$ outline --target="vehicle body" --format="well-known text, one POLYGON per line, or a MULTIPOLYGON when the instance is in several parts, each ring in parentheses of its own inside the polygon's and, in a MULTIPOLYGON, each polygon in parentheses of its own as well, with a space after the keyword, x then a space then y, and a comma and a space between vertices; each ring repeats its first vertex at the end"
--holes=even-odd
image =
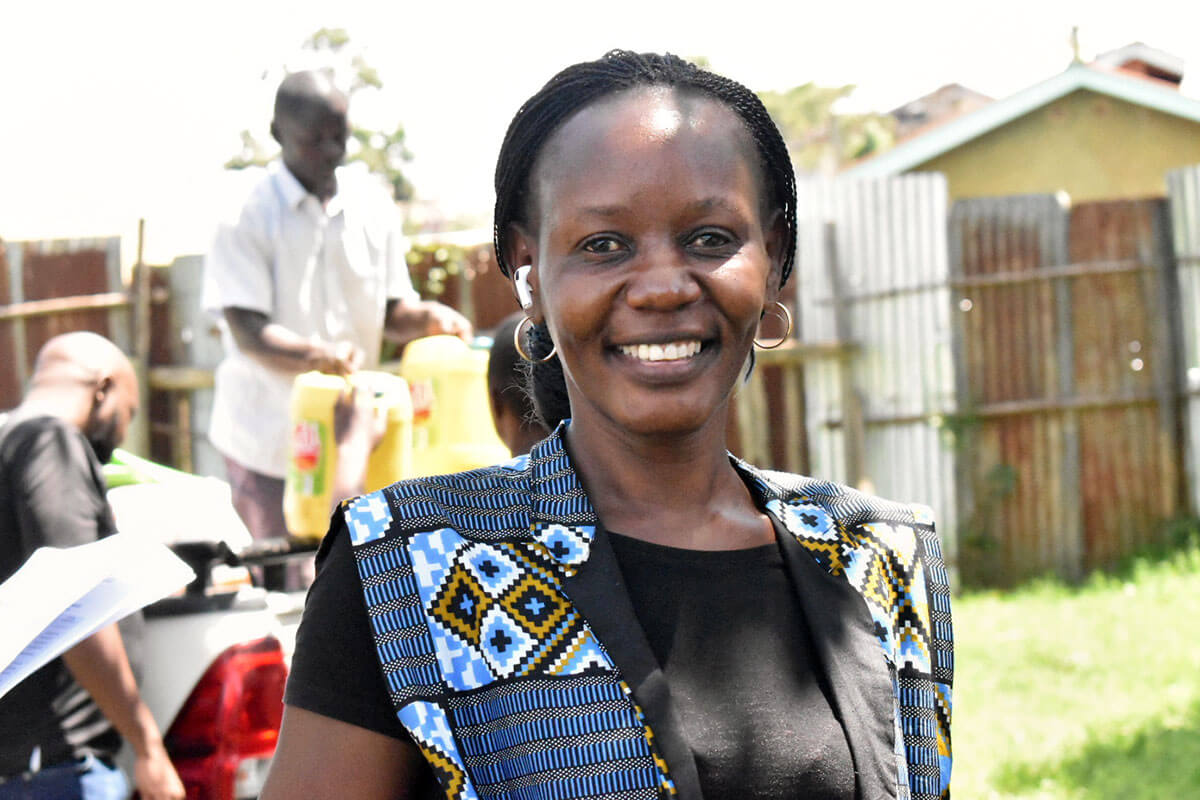
MULTIPOLYGON (((274 749, 282 713, 282 695, 304 593, 270 593, 251 584, 249 567, 297 557, 311 557, 314 546, 297 547, 286 541, 262 544, 253 542, 230 504, 228 486, 219 480, 188 475, 118 452, 119 464, 106 468, 110 482, 109 498, 121 532, 148 536, 167 545, 193 568, 197 577, 182 593, 162 600, 144 609, 146 624, 143 644, 141 694, 164 734, 164 743, 187 789, 189 800, 239 800, 258 796, 274 749)), ((131 772, 133 757, 127 745, 118 761, 131 772)))

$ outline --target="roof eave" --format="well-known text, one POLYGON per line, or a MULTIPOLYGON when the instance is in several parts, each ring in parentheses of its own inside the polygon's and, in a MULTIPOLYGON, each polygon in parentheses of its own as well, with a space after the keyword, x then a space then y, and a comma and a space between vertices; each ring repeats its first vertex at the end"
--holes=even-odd
POLYGON ((993 103, 901 144, 892 149, 845 170, 841 175, 858 178, 880 177, 907 171, 1075 91, 1089 90, 1168 114, 1200 123, 1200 101, 1188 97, 1171 88, 1166 88, 1144 80, 1096 70, 1077 63, 1059 74, 1004 99, 993 103))

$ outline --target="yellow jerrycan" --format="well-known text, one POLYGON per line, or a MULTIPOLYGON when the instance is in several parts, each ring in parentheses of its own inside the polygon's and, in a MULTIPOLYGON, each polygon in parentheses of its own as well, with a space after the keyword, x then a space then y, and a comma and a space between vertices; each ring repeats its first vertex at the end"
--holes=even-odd
POLYGON ((406 345, 400 364, 400 374, 408 382, 413 400, 413 431, 412 476, 423 476, 462 471, 498 463, 511 458, 509 452, 495 431, 488 400, 487 379, 488 350, 471 347, 455 336, 439 335, 415 340, 406 345))
MULTIPOLYGON (((326 532, 334 499, 333 494, 337 465, 337 453, 334 435, 334 411, 338 399, 348 388, 347 378, 316 372, 306 372, 295 377, 291 398, 291 440, 283 503, 285 521, 290 534, 301 539, 320 539, 326 532)), ((410 393, 404 379, 386 373, 362 371, 348 379, 358 391, 369 393, 377 407, 386 410, 387 424, 383 438, 369 456, 364 490, 374 492, 411 472, 412 409, 410 393)))

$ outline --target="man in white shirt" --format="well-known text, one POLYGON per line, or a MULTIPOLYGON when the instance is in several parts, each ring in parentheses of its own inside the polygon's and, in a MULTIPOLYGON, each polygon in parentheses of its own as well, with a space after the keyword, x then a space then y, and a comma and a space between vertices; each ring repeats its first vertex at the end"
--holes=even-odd
MULTIPOLYGON (((378 363, 382 337, 401 342, 438 332, 470 337, 470 322, 439 302, 422 301, 412 287, 405 260, 406 248, 395 206, 382 184, 362 171, 342 166, 348 133, 347 99, 324 72, 298 72, 286 77, 277 91, 271 132, 282 148, 281 159, 253 189, 236 219, 220 224, 206 259, 202 305, 227 323, 226 357, 216 370, 216 389, 209 437, 225 456, 236 507, 255 537, 285 536, 282 501, 289 446, 289 398, 294 375, 312 369, 344 375, 378 363)), ((268 583, 279 584, 279 572, 268 575, 268 583)))

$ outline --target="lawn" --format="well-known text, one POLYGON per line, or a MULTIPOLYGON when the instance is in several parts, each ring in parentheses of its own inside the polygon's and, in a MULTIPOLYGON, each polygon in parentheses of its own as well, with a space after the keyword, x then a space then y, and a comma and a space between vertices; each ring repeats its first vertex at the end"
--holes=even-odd
POLYGON ((1095 576, 1076 589, 1047 580, 1010 593, 966 593, 956 598, 954 617, 956 644, 953 795, 960 800, 1004 798, 1058 798, 1100 800, 1200 798, 1200 547, 1191 546, 1165 558, 1139 560, 1118 576, 1095 576))

